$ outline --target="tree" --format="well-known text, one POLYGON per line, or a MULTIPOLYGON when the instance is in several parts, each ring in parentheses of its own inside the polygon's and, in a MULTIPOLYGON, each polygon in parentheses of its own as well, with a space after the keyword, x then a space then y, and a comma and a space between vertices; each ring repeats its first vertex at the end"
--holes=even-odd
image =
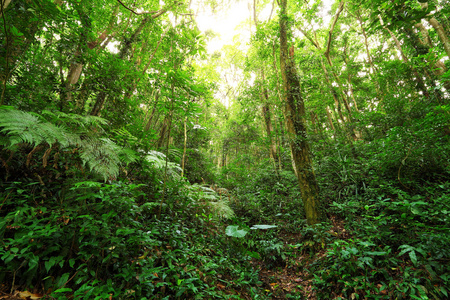
POLYGON ((280 69, 283 80, 284 94, 284 113, 286 126, 289 136, 292 162, 295 173, 297 177, 302 195, 302 200, 304 204, 306 216, 308 224, 313 225, 321 221, 321 211, 319 197, 319 189, 315 175, 310 154, 310 148, 307 137, 306 120, 306 112, 303 97, 302 99, 300 84, 294 61, 294 45, 289 48, 288 39, 290 29, 288 25, 289 18, 287 10, 287 0, 280 0, 280 19, 279 23, 280 29, 280 69))

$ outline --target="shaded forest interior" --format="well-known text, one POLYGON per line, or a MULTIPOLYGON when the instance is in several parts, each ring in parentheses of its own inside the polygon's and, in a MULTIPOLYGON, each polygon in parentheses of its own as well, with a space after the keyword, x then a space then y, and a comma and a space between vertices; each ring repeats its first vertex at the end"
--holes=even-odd
POLYGON ((450 299, 450 2, 446 0, 424 0, 248 1, 249 13, 233 43, 208 52, 208 45, 219 38, 213 30, 200 31, 196 18, 202 13, 223 13, 238 2, 195 1, 67 0, 1 0, 0 21, 0 299, 450 299))

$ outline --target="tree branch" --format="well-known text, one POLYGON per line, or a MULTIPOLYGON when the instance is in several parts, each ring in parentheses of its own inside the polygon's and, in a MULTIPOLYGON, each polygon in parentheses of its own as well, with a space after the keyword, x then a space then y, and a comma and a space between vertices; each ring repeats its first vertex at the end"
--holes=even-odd
POLYGON ((331 46, 332 36, 333 31, 338 19, 340 14, 343 10, 345 2, 345 0, 344 0, 340 2, 338 10, 336 13, 334 20, 328 34, 329 35, 327 43, 327 47, 325 53, 324 53, 331 66, 331 61, 329 55, 331 46))
POLYGON ((124 8, 130 11, 136 15, 149 14, 154 14, 160 12, 158 11, 142 12, 140 13, 136 12, 130 8, 125 5, 121 0, 117 0, 124 8))

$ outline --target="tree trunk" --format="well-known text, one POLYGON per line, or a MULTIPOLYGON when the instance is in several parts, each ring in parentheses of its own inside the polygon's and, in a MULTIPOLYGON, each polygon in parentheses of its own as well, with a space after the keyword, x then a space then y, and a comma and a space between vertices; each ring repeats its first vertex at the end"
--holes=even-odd
POLYGON ((336 130, 333 124, 331 112, 329 106, 326 107, 327 116, 330 126, 330 127, 333 131, 337 131, 336 130))
POLYGON ((287 0, 280 0, 280 67, 284 85, 284 101, 285 107, 284 111, 286 126, 289 134, 292 162, 294 170, 298 179, 307 220, 308 225, 312 225, 320 222, 321 218, 319 198, 319 189, 314 172, 310 155, 310 149, 306 132, 305 108, 303 100, 300 93, 300 84, 293 57, 289 57, 289 52, 287 40, 287 14, 286 10, 287 4, 287 0))
POLYGON ((433 18, 428 19, 428 21, 432 27, 436 30, 437 33, 439 38, 443 45, 448 57, 450 58, 450 41, 446 34, 444 29, 440 23, 436 18, 432 17, 433 18))
POLYGON ((164 144, 164 140, 166 135, 167 128, 167 124, 169 120, 169 115, 166 115, 161 126, 160 133, 158 141, 157 146, 158 149, 162 148, 164 144))
MULTIPOLYGON (((65 82, 65 92, 66 102, 71 102, 73 98, 72 94, 74 85, 78 83, 81 74, 83 69, 83 57, 82 59, 83 54, 81 48, 85 45, 80 45, 80 46, 75 53, 74 56, 75 59, 71 62, 65 82)), ((118 4, 112 15, 107 28, 99 34, 98 38, 94 40, 87 43, 87 47, 91 50, 95 48, 101 44, 107 37, 112 28, 116 22, 116 17, 118 13, 119 7, 118 4)), ((80 8, 76 11, 81 15, 85 18, 89 18, 86 13, 84 13, 80 8)), ((83 23, 84 29, 90 29, 88 25, 83 23)), ((80 101, 75 105, 80 109, 80 101)))
POLYGON ((182 164, 182 171, 181 176, 182 178, 185 174, 185 162, 186 158, 187 140, 187 122, 188 118, 186 117, 185 116, 184 123, 184 145, 183 149, 182 164))
POLYGON ((264 69, 261 69, 261 76, 262 82, 261 89, 262 103, 263 101, 262 109, 262 113, 265 125, 266 132, 269 142, 270 146, 269 147, 269 151, 271 159, 276 163, 277 159, 277 154, 275 142, 272 136, 273 129, 270 112, 270 106, 268 102, 268 93, 267 88, 263 86, 265 79, 264 69))
MULTIPOLYGON (((142 31, 145 27, 152 19, 156 19, 167 11, 165 8, 152 15, 144 17, 138 27, 134 30, 133 34, 126 40, 121 49, 117 57, 122 60, 126 58, 129 54, 129 52, 132 46, 137 40, 142 31)), ((93 110, 97 107, 101 108, 106 101, 106 93, 100 92, 97 96, 96 102, 92 111, 91 110, 91 115, 97 115, 99 111, 95 114, 93 110)), ((107 83, 104 84, 106 85, 112 84, 117 78, 117 75, 112 75, 112 79, 107 83)))

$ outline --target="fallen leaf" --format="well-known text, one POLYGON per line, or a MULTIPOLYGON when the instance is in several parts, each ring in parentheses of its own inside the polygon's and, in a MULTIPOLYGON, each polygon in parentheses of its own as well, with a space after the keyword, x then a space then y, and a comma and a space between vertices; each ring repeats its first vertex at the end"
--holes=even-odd
POLYGON ((19 292, 18 294, 20 298, 25 299, 29 299, 33 300, 40 299, 44 296, 40 294, 34 294, 28 291, 23 291, 25 292, 19 292))

